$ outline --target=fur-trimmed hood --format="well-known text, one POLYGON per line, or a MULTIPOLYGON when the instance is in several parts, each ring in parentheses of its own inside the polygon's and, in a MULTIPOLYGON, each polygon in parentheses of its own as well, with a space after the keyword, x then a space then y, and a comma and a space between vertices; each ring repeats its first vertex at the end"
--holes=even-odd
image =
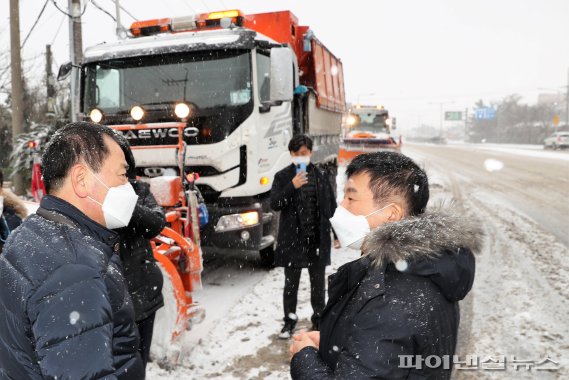
POLYGON ((3 203, 4 209, 11 208, 19 217, 23 219, 28 216, 28 212, 26 207, 22 200, 10 191, 9 190, 0 188, 0 196, 4 197, 3 203))
POLYGON ((479 252, 483 243, 483 232, 479 223, 464 216, 457 215, 450 208, 426 213, 416 217, 407 218, 398 222, 389 223, 373 230, 365 239, 362 246, 362 254, 369 256, 375 266, 380 267, 392 264, 401 272, 428 277, 439 286, 447 299, 454 301, 463 299, 473 285, 475 264, 472 252, 479 252))

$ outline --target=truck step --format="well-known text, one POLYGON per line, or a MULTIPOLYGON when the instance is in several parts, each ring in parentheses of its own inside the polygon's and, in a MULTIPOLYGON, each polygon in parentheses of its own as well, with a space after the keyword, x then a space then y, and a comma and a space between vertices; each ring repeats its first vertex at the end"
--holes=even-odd
POLYGON ((273 236, 272 235, 262 236, 260 244, 259 249, 263 249, 269 246, 274 243, 275 240, 273 236))
POLYGON ((273 217, 273 213, 271 212, 265 212, 264 214, 263 212, 262 223, 265 224, 271 222, 273 217))

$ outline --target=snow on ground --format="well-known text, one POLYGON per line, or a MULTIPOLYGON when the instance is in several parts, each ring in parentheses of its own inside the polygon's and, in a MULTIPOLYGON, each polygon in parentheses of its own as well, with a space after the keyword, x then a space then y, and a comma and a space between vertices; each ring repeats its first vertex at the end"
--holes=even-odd
MULTIPOLYGON (((184 347, 186 352, 180 365, 170 371, 159 367, 156 363, 150 363, 147 372, 147 379, 181 380, 179 379, 289 379, 289 340, 278 340, 277 336, 282 326, 282 291, 284 283, 284 273, 282 268, 276 268, 267 272, 248 293, 243 296, 194 347, 184 347)), ((308 274, 305 269, 301 278, 298 307, 299 322, 297 328, 309 328, 311 312, 308 274)), ((347 249, 333 250, 332 257, 333 266, 327 268, 327 274, 333 273, 341 264, 355 259, 359 256, 359 252, 347 249)), ((195 329, 201 329, 202 325, 196 325, 195 329)))
POLYGON ((485 151, 497 152, 523 156, 547 159, 552 159, 565 161, 569 161, 569 150, 561 150, 555 151, 549 150, 545 150, 542 145, 533 145, 501 144, 467 144, 463 143, 459 144, 455 143, 449 143, 449 146, 459 145, 461 149, 473 149, 485 151))
MULTIPOLYGON (((248 279, 240 279, 238 283, 220 277, 226 276, 225 271, 212 273, 213 279, 205 279, 204 290, 196 296, 201 299, 209 297, 202 303, 206 310, 206 320, 200 324, 183 339, 182 356, 181 363, 174 368, 163 368, 156 363, 150 363, 147 369, 147 379, 175 380, 188 379, 289 379, 289 351, 290 341, 278 339, 278 335, 282 326, 282 292, 284 284, 284 268, 276 268, 267 272, 258 271, 249 273, 248 279), (206 288, 208 282, 215 285, 211 290, 206 288), (240 293, 236 300, 231 292, 240 293)), ((311 314, 309 278, 307 270, 303 270, 299 292, 297 313, 299 317, 297 330, 311 327, 310 318, 311 314)), ((356 259, 360 255, 359 251, 343 248, 332 250, 332 265, 327 268, 327 275, 334 273, 342 264, 356 259)), ((338 196, 340 200, 343 196, 343 168, 338 177, 338 196)))
POLYGON ((472 291, 461 304, 461 328, 457 353, 464 360, 466 355, 475 355, 481 361, 491 356, 495 358, 506 355, 507 371, 460 371, 455 369, 452 379, 565 379, 569 378, 569 275, 569 249, 544 230, 534 221, 509 204, 504 198, 490 189, 478 187, 473 180, 457 173, 450 173, 442 166, 434 165, 424 156, 414 151, 410 155, 426 169, 433 191, 432 198, 451 199, 467 214, 482 222, 487 236, 484 250, 477 255, 476 276, 472 291), (537 371, 535 365, 529 372, 522 367, 517 371, 512 367, 513 359, 540 362, 548 358, 560 364, 558 371, 537 371))
MULTIPOLYGON (((479 336, 470 340, 467 353, 477 354, 481 357, 491 355, 506 355, 509 359, 513 355, 518 360, 531 360, 540 361, 549 358, 561 364, 565 371, 548 372, 536 370, 505 374, 486 372, 484 378, 500 379, 508 378, 523 379, 566 379, 569 363, 569 290, 569 265, 567 261, 569 250, 544 231, 533 221, 483 192, 471 193, 471 206, 483 215, 488 239, 486 247, 477 258, 477 277, 473 290, 472 319, 473 333, 479 336)), ((478 373, 474 378, 483 378, 478 373)))

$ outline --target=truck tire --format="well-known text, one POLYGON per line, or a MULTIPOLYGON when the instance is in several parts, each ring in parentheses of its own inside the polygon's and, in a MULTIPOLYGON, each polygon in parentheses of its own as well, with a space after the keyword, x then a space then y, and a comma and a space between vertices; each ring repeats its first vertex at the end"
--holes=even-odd
POLYGON ((272 244, 272 245, 264 249, 260 250, 259 254, 260 254, 261 267, 269 269, 275 268, 274 267, 275 243, 272 244))
POLYGON ((270 269, 274 268, 274 263, 275 251, 278 238, 278 233, 280 216, 280 212, 273 211, 273 219, 271 222, 271 227, 270 231, 275 240, 273 244, 259 251, 261 264, 264 268, 270 269))

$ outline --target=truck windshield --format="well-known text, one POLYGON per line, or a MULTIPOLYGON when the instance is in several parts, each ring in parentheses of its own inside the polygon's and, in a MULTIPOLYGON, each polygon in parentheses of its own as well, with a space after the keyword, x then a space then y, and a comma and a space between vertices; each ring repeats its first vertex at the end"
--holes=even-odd
POLYGON ((134 104, 147 105, 185 101, 193 102, 198 108, 207 108, 230 105, 239 105, 247 103, 251 100, 251 88, 249 54, 241 52, 234 54, 210 51, 202 54, 177 54, 112 60, 91 64, 86 71, 86 89, 85 106, 87 110, 96 107, 108 112, 130 109, 134 104))
POLYGON ((380 132, 389 133, 389 129, 386 123, 386 119, 388 118, 388 114, 385 112, 367 112, 356 112, 355 114, 357 122, 353 127, 354 130, 363 131, 376 132, 380 132))
POLYGON ((83 111, 86 115, 93 107, 102 110, 105 115, 110 115, 105 124, 112 124, 116 122, 128 122, 128 114, 132 106, 140 104, 148 113, 143 122, 178 121, 173 112, 175 103, 183 101, 192 104, 192 113, 188 120, 188 124, 199 129, 207 129, 203 136, 206 141, 194 141, 190 143, 216 142, 226 137, 252 113, 253 106, 251 76, 251 55, 249 51, 238 50, 210 51, 205 52, 179 53, 117 59, 87 64, 84 73, 85 92, 83 98, 83 111))

